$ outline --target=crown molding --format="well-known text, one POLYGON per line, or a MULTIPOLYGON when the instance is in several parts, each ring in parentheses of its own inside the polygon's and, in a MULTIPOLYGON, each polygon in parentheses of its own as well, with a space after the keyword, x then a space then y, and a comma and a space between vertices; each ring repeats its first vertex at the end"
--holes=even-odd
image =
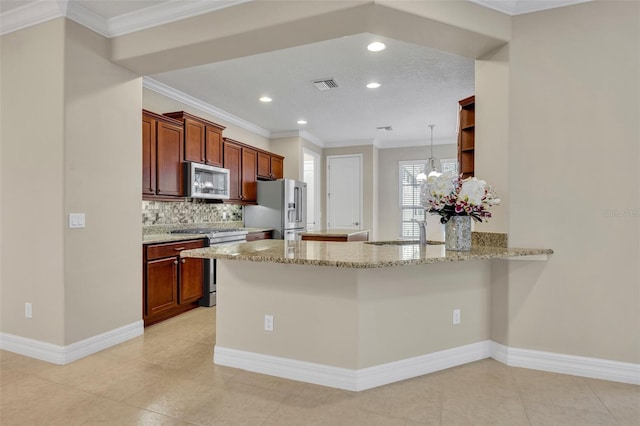
POLYGON ((10 10, 0 15, 0 35, 3 35, 58 18, 66 16, 67 1, 38 0, 10 10))
POLYGON ((508 15, 513 16, 541 11, 555 8, 569 6, 592 1, 594 0, 469 0, 474 3, 508 15))
POLYGON ((108 24, 110 36, 114 37, 168 23, 187 18, 211 12, 249 2, 255 0, 201 0, 194 2, 187 3, 180 1, 172 0, 167 2, 162 3, 109 19, 108 24))
POLYGON ((273 137, 270 131, 209 104, 203 101, 151 78, 147 77, 143 77, 143 87, 156 92, 170 98, 207 113, 220 119, 267 138, 273 137))
POLYGON ((201 0, 189 3, 176 0, 172 0, 122 15, 106 19, 73 0, 38 0, 2 13, 0 17, 0 35, 2 35, 58 18, 66 17, 108 38, 113 37, 207 13, 249 2, 255 0, 201 0))
POLYGON ((104 19, 104 18, 78 3, 74 1, 69 1, 67 9, 66 17, 104 36, 108 38, 111 36, 108 21, 104 19))

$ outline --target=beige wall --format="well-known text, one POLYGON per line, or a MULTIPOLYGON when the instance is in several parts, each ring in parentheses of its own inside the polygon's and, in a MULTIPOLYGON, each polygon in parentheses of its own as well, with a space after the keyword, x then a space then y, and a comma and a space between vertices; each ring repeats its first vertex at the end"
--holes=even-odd
POLYGON ((640 3, 621 1, 595 2, 517 17, 513 21, 513 38, 509 51, 509 238, 512 246, 551 247, 556 252, 545 265, 521 262, 509 264, 509 316, 508 345, 517 347, 630 362, 640 362, 640 247, 640 150, 640 86, 640 3))
POLYGON ((486 340, 489 336, 489 306, 490 262, 445 263, 391 268, 362 269, 231 261, 218 261, 220 276, 218 318, 216 325, 216 346, 351 369, 361 369, 486 340), (264 317, 273 314, 274 332, 263 331, 264 317), (461 309, 461 324, 454 326, 450 323, 454 308, 461 309), (388 291, 392 282, 393 291, 388 291))
MULTIPOLYGON (((378 209, 379 215, 378 240, 393 240, 398 238, 400 234, 399 183, 399 161, 425 160, 429 153, 425 146, 419 147, 389 148, 379 150, 379 196, 378 209)), ((448 158, 457 158, 457 146, 452 144, 434 145, 433 150, 434 156, 441 159, 448 158)), ((427 230, 429 239, 443 241, 443 231, 436 215, 428 218, 427 230)))
POLYGON ((140 217, 141 186, 140 171, 142 162, 140 144, 141 137, 140 114, 142 100, 141 91, 141 78, 109 61, 109 41, 68 19, 66 23, 64 94, 64 126, 64 191, 57 195, 64 200, 64 214, 83 211, 86 215, 86 229, 69 229, 61 221, 56 226, 63 231, 64 261, 64 283, 65 345, 142 320, 142 298, 141 291, 142 261, 140 247, 142 228, 140 217))
POLYGON ((1 166, 2 185, 0 189, 2 217, 2 255, 0 273, 2 277, 1 300, 1 332, 61 345, 65 343, 64 326, 65 317, 64 246, 65 205, 63 196, 65 183, 64 142, 64 63, 65 31, 64 20, 59 19, 0 37, 2 78, 1 166), (25 301, 33 304, 33 319, 25 319, 25 301))
POLYGON ((284 178, 299 180, 302 178, 302 153, 301 140, 299 136, 292 137, 270 139, 270 148, 271 152, 281 155, 285 157, 284 164, 284 178))
POLYGON ((269 140, 263 136, 254 133, 227 121, 173 99, 144 87, 142 99, 144 109, 160 114, 176 111, 185 111, 226 127, 223 132, 223 136, 240 141, 264 150, 269 150, 269 140))
POLYGON ((2 247, 2 332, 64 346, 141 320, 140 183, 140 136, 141 80, 131 73, 108 62, 108 41, 70 21, 59 19, 2 37, 2 247), (68 213, 86 213, 86 229, 67 229, 68 213), (24 317, 25 302, 32 302, 33 319, 24 317))

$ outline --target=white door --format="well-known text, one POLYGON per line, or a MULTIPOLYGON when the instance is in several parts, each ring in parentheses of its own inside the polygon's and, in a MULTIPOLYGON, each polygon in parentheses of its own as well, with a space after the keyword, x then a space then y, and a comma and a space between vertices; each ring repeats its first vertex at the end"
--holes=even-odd
POLYGON ((303 156, 304 160, 303 167, 303 181, 307 183, 307 230, 313 230, 320 225, 319 218, 320 220, 319 209, 320 205, 319 200, 319 185, 320 181, 319 177, 319 167, 320 159, 318 154, 303 147, 303 156))
POLYGON ((362 225, 362 155, 343 155, 339 156, 328 156, 327 159, 327 228, 338 229, 361 229, 362 225))

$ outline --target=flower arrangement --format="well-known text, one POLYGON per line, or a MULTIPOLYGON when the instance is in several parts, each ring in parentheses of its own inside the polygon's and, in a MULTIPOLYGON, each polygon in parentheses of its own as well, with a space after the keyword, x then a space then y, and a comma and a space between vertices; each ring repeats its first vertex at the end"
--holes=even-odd
POLYGON ((450 171, 436 176, 431 174, 423 184, 421 190, 422 203, 427 212, 440 215, 442 224, 447 223, 452 216, 469 216, 480 223, 492 216, 487 209, 501 202, 496 193, 485 181, 474 178, 463 179, 450 171))

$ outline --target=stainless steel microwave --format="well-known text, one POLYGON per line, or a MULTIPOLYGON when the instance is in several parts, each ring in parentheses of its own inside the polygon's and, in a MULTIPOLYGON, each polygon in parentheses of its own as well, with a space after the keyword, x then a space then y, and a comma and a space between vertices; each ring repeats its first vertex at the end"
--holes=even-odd
POLYGON ((229 169, 221 168, 194 162, 184 162, 186 191, 185 192, 187 197, 194 198, 217 199, 225 200, 230 198, 230 173, 229 169))

